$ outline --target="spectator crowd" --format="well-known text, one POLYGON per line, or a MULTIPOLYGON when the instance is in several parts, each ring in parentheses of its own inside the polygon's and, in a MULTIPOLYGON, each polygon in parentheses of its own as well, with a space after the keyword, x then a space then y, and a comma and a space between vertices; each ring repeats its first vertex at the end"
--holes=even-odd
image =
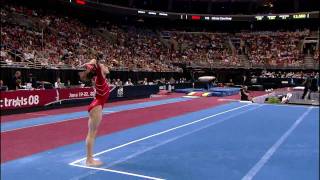
MULTIPOLYGON (((111 70, 124 70, 158 72, 178 72, 183 70, 177 64, 182 64, 209 66, 242 66, 243 63, 238 54, 239 50, 245 54, 248 60, 253 66, 266 65, 284 67, 297 67, 303 65, 304 55, 301 51, 300 45, 302 40, 310 34, 309 30, 293 32, 243 32, 235 34, 225 33, 208 33, 198 32, 192 33, 177 31, 166 31, 167 37, 167 41, 160 35, 162 32, 147 28, 143 28, 132 25, 118 25, 107 22, 99 22, 93 27, 84 23, 77 19, 54 13, 45 13, 41 10, 34 10, 24 7, 8 5, 1 9, 1 22, 2 26, 1 31, 1 61, 8 64, 17 61, 23 61, 39 63, 43 66, 51 67, 67 66, 73 68, 78 68, 89 59, 93 57, 94 52, 100 51, 104 54, 105 63, 109 66, 111 70), (239 38, 241 43, 233 49, 230 43, 230 38, 239 38)), ((319 49, 313 56, 316 61, 319 57, 319 49)))
MULTIPOLYGON (((291 32, 287 31, 281 32, 266 31, 262 32, 244 32, 233 34, 229 33, 187 32, 172 30, 161 31, 134 25, 120 25, 104 21, 88 25, 78 19, 51 12, 45 12, 40 9, 35 10, 20 6, 12 6, 6 5, 0 10, 1 16, 1 50, 0 55, 1 64, 9 65, 18 62, 37 63, 44 67, 50 68, 69 67, 75 69, 79 68, 90 59, 95 57, 95 52, 100 52, 104 55, 103 62, 112 70, 142 71, 151 72, 182 72, 181 64, 188 65, 198 65, 206 67, 224 66, 231 67, 242 66, 245 59, 241 59, 239 55, 244 55, 252 66, 302 67, 304 60, 304 54, 301 49, 301 42, 310 35, 310 30, 291 32), (238 38, 239 45, 232 44, 231 38, 238 38)), ((166 80, 162 79, 149 81, 145 79, 140 82, 133 82, 129 79, 123 83, 120 79, 108 80, 112 85, 121 86, 129 86, 137 84, 145 84, 166 83, 166 80)), ((303 78, 305 74, 301 72, 270 72, 264 71, 259 77, 282 77, 303 78)), ((2 89, 16 89, 25 88, 21 79, 21 73, 17 72, 7 88, 1 80, 0 84, 2 89)), ((314 50, 312 56, 315 61, 319 64, 319 48, 314 50)), ((65 86, 58 77, 55 88, 61 88, 65 86)), ((31 75, 27 83, 35 86, 31 75)), ((185 78, 177 81, 184 82, 185 78)))
POLYGON ((317 79, 319 78, 319 72, 314 71, 307 73, 301 71, 293 72, 275 71, 269 71, 263 70, 259 76, 259 77, 264 78, 291 78, 306 79, 304 78, 309 77, 317 79))
POLYGON ((264 32, 244 33, 240 33, 236 35, 241 39, 243 48, 245 52, 248 56, 248 58, 253 65, 268 65, 281 67, 286 66, 284 67, 292 66, 297 67, 303 65, 303 61, 304 57, 299 48, 299 44, 304 38, 308 36, 310 32, 307 30, 303 31, 291 32, 270 32, 268 31, 264 32))

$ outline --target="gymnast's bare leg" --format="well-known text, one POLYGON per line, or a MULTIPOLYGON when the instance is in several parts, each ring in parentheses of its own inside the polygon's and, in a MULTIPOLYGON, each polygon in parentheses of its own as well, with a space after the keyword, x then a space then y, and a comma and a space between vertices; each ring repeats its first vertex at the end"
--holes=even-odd
POLYGON ((97 132, 99 124, 100 124, 102 117, 102 106, 96 106, 89 112, 88 131, 88 133, 86 139, 86 146, 87 154, 86 165, 89 166, 95 166, 93 167, 101 166, 103 163, 101 161, 93 159, 93 149, 97 132))

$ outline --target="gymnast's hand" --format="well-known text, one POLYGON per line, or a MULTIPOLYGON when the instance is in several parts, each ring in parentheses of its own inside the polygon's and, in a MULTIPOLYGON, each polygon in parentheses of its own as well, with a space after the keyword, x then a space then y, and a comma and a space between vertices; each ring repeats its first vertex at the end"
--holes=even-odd
POLYGON ((97 60, 96 59, 92 59, 87 63, 86 64, 98 65, 97 62, 97 60))
POLYGON ((82 67, 87 68, 87 65, 96 65, 97 62, 96 59, 91 59, 90 61, 79 66, 80 68, 84 68, 82 67))

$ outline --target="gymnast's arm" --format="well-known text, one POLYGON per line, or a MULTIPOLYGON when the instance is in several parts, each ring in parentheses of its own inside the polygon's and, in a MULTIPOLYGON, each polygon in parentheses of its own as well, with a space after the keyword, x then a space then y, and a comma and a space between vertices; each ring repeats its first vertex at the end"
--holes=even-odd
POLYGON ((87 75, 91 72, 91 69, 87 68, 87 65, 94 65, 98 62, 94 59, 91 59, 90 61, 80 66, 80 68, 85 67, 85 71, 80 72, 78 73, 80 77, 80 80, 83 81, 87 81, 88 79, 87 75))
POLYGON ((103 64, 100 64, 101 69, 104 75, 105 74, 109 74, 110 72, 109 73, 109 68, 103 64))

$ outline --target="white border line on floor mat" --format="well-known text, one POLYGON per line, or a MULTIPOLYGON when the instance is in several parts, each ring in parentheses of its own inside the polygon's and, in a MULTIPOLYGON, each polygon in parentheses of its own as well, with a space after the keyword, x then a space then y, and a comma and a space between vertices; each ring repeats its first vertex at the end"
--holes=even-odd
MULTIPOLYGON (((88 115, 84 115, 86 116, 82 116, 71 118, 70 118, 60 121, 50 122, 46 123, 38 124, 35 125, 22 127, 8 130, 1 131, 1 133, 9 132, 23 129, 35 127, 40 126, 49 125, 53 124, 60 123, 68 121, 76 120, 77 119, 87 118, 90 116, 88 115)), ((121 111, 111 111, 105 110, 104 112, 103 110, 103 115, 119 112, 121 111)), ((10 121, 6 122, 4 123, 10 123, 10 121)), ((48 116, 52 116, 54 115, 50 115, 48 116)), ((37 116, 36 118, 38 118, 37 116)))
MULTIPOLYGON (((247 104, 234 108, 218 113, 199 119, 185 124, 156 133, 139 139, 134 140, 124 144, 108 149, 100 152, 93 155, 93 157, 112 151, 116 150, 117 149, 122 148, 135 143, 149 139, 153 137, 161 135, 178 129, 206 120, 216 116, 220 115, 237 110, 248 106, 252 106, 252 104, 247 104)), ((99 168, 95 168, 77 164, 86 159, 86 157, 79 159, 69 163, 69 165, 74 166, 90 169, 94 169, 99 170, 111 172, 115 173, 128 175, 130 176, 143 177, 149 179, 159 180, 162 178, 158 178, 147 176, 131 173, 120 171, 109 169, 99 168)))
POLYGON ((76 164, 72 164, 72 166, 73 166, 89 169, 104 171, 109 172, 120 174, 131 176, 139 177, 147 179, 156 180, 166 180, 164 179, 150 176, 142 175, 134 173, 127 172, 115 170, 104 168, 95 167, 91 167, 83 165, 76 164))
MULTIPOLYGON (((70 121, 83 118, 87 118, 89 117, 88 113, 87 115, 65 119, 61 121, 51 122, 39 124, 34 125, 30 126, 23 127, 12 129, 1 131, 1 133, 9 132, 23 129, 35 127, 39 126, 55 124, 55 123, 59 123, 63 122, 70 121)), ((158 106, 163 105, 162 103, 160 104, 143 107, 133 108, 131 108, 123 110, 115 111, 105 110, 103 111, 103 115, 114 113, 131 110, 135 110, 158 106)), ((174 102, 165 103, 163 104, 168 104, 180 102, 186 102, 184 101, 178 101, 174 102)), ((159 100, 160 101, 172 99, 176 99, 174 98, 169 98, 167 99, 159 100)), ((118 106, 113 106, 111 107, 106 107, 106 109, 110 108, 114 108, 118 106)), ((148 102, 138 102, 140 103, 135 103, 137 104, 141 104, 146 103, 148 102)), ((127 105, 121 105, 119 106, 133 105, 135 104, 126 104, 127 105)), ((147 101, 150 102, 157 102, 158 100, 154 100, 156 101, 147 101)), ((2 122, 5 123, 11 123, 11 121, 10 121, 6 122, 2 122)), ((50 114, 49 116, 55 116, 50 114)), ((38 118, 40 117, 36 117, 34 118, 38 118)), ((16 122, 14 121, 12 121, 12 122, 16 122)), ((83 111, 78 111, 81 112, 83 111)), ((32 117, 31 119, 33 119, 32 117)))
POLYGON ((294 123, 276 142, 276 143, 271 146, 268 150, 261 158, 249 171, 242 179, 243 180, 251 180, 269 160, 271 157, 277 150, 281 145, 289 136, 298 126, 309 113, 313 108, 308 108, 294 123))
MULTIPOLYGON (((230 112, 248 106, 252 104, 247 104, 242 106, 241 106, 231 109, 218 113, 212 115, 196 120, 189 123, 174 127, 174 128, 167 129, 167 130, 156 133, 139 139, 123 144, 106 150, 100 152, 93 155, 93 157, 95 157, 102 154, 118 149, 135 143, 149 139, 153 137, 161 135, 175 130, 184 127, 203 121, 216 116, 230 112)), ((70 165, 78 163, 86 159, 86 157, 79 159, 74 161, 70 163, 70 165)))

